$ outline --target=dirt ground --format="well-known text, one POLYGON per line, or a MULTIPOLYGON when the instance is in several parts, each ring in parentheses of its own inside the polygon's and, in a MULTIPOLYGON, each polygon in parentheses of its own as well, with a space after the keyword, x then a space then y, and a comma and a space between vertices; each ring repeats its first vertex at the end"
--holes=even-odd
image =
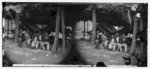
MULTIPOLYGON (((4 55, 7 55, 12 62, 18 64, 59 64, 63 59, 66 55, 67 54, 60 54, 56 55, 51 53, 51 51, 45 51, 38 49, 37 50, 28 48, 26 47, 20 47, 16 46, 19 45, 15 43, 11 40, 6 40, 4 44, 5 44, 4 49, 6 54, 4 55)), ((107 65, 125 65, 124 61, 122 57, 125 55, 127 55, 126 53, 115 51, 109 51, 102 49, 95 49, 94 46, 91 45, 91 41, 79 40, 77 40, 77 49, 80 53, 82 57, 84 60, 85 61, 89 64, 94 65, 98 62, 102 61, 103 62, 107 65)), ((131 57, 131 65, 135 65, 137 62, 138 61, 134 58, 136 57, 131 57)))
POLYGON ((18 44, 14 43, 13 40, 6 40, 4 43, 5 47, 4 45, 5 55, 7 55, 10 60, 14 63, 19 64, 57 64, 61 62, 65 56, 67 54, 58 54, 56 55, 51 53, 51 51, 45 51, 38 49, 34 50, 36 49, 33 49, 25 47, 18 47, 18 44))
MULTIPOLYGON (((96 63, 102 61, 100 62, 104 62, 106 65, 125 65, 124 61, 122 57, 125 55, 129 55, 127 54, 122 52, 114 51, 110 51, 102 49, 94 49, 94 46, 91 45, 91 41, 79 40, 77 40, 78 51, 80 52, 85 61, 89 64, 95 65, 96 63)), ((131 57, 131 65, 135 65, 137 62, 138 61, 134 58, 136 57, 131 57)))

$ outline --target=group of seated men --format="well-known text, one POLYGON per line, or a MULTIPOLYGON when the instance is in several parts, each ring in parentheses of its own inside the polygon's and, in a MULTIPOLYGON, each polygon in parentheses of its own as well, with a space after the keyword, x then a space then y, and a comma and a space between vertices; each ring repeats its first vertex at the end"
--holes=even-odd
POLYGON ((118 50, 121 52, 123 52, 123 50, 126 54, 127 50, 127 43, 125 41, 127 37, 126 35, 125 37, 125 34, 118 35, 118 33, 114 35, 113 35, 109 38, 106 37, 104 33, 97 31, 96 44, 96 48, 98 48, 102 46, 105 48, 103 49, 115 51, 118 50))
MULTIPOLYGON (((43 50, 48 50, 49 52, 51 48, 52 48, 54 40, 55 34, 55 32, 52 32, 48 34, 47 32, 43 33, 39 32, 40 33, 29 34, 31 33, 27 30, 28 31, 22 31, 22 35, 21 33, 20 37, 21 35, 20 40, 19 46, 21 46, 19 47, 26 46, 33 49, 39 49, 39 48, 43 50)), ((63 42, 61 41, 62 39, 62 35, 63 34, 59 33, 59 39, 60 41, 58 42, 63 42)))
POLYGON ((30 33, 27 31, 23 31, 21 36, 20 39, 21 41, 19 46, 26 46, 32 48, 38 49, 39 47, 43 49, 44 50, 50 50, 49 46, 50 48, 50 42, 49 44, 48 39, 51 35, 52 36, 54 35, 52 33, 48 35, 48 33, 47 32, 43 34, 39 33, 32 34, 32 36, 28 34, 30 33))

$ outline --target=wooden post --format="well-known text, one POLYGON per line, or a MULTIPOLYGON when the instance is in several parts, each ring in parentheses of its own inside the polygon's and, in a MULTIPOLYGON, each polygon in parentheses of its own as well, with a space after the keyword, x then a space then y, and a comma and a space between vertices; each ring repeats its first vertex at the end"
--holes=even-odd
POLYGON ((84 28, 83 37, 85 40, 85 21, 83 21, 84 23, 84 28))
POLYGON ((93 6, 92 13, 92 45, 95 45, 96 31, 96 15, 95 6, 93 6))
POLYGON ((19 41, 19 14, 16 14, 16 18, 15 23, 16 23, 15 36, 15 43, 18 43, 19 41))
POLYGON ((61 11, 61 17, 62 29, 62 41, 63 49, 63 53, 65 53, 66 40, 64 39, 66 38, 65 31, 65 27, 64 14, 64 8, 62 8, 61 11))
POLYGON ((135 51, 136 45, 136 39, 137 29, 138 23, 138 19, 135 14, 134 19, 134 21, 133 34, 131 47, 130 52, 131 55, 133 55, 135 51))
POLYGON ((57 10, 56 22, 55 29, 55 34, 54 43, 52 48, 52 52, 55 53, 56 53, 57 44, 58 42, 59 32, 60 20, 60 7, 58 7, 57 10))

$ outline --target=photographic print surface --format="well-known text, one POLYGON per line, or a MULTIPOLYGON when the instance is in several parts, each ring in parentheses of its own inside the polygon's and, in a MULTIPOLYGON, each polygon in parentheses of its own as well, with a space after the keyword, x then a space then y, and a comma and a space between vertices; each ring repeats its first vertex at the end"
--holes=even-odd
POLYGON ((19 66, 50 66, 67 67, 71 66, 76 67, 106 67, 120 66, 143 67, 147 67, 147 39, 148 17, 148 3, 79 3, 81 2, 75 3, 71 3, 40 2, 2 2, 2 53, 3 51, 2 58, 2 67, 19 66))

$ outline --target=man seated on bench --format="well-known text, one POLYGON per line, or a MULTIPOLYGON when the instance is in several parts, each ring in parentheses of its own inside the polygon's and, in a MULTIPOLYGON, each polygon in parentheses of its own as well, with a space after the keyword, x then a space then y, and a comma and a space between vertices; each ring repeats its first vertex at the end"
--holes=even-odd
POLYGON ((39 48, 39 45, 41 49, 41 46, 44 51, 45 49, 45 45, 47 49, 45 50, 49 50, 49 46, 50 47, 48 40, 47 42, 48 36, 47 32, 46 35, 41 35, 41 33, 38 37, 39 41, 37 41, 36 45, 36 49, 39 48))
POLYGON ((38 40, 36 35, 31 43, 31 48, 35 48, 38 43, 38 40))
POLYGON ((109 51, 110 50, 113 50, 113 52, 116 48, 116 43, 114 38, 113 37, 108 46, 109 51))
POLYGON ((121 52, 123 51, 122 49, 124 49, 124 53, 125 52, 127 52, 127 44, 125 42, 125 38, 126 40, 125 35, 123 35, 122 38, 120 38, 119 42, 117 44, 118 47, 121 52))
POLYGON ((30 48, 31 39, 28 33, 29 32, 23 31, 25 38, 25 42, 28 48, 29 46, 30 48))
POLYGON ((38 36, 38 41, 37 41, 35 49, 38 49, 40 47, 41 49, 41 46, 43 50, 42 42, 43 43, 41 40, 43 39, 41 38, 42 36, 43 35, 39 34, 38 34, 37 38, 38 36))
POLYGON ((107 50, 108 48, 107 49, 108 46, 108 42, 109 44, 108 38, 104 35, 106 34, 102 34, 102 41, 101 46, 104 46, 104 49, 107 50))
POLYGON ((47 41, 49 36, 47 32, 46 32, 44 36, 42 36, 42 40, 43 38, 42 43, 43 41, 42 46, 45 51, 45 48, 46 46, 46 50, 48 50, 49 52, 50 48, 50 45, 48 41, 47 41))

